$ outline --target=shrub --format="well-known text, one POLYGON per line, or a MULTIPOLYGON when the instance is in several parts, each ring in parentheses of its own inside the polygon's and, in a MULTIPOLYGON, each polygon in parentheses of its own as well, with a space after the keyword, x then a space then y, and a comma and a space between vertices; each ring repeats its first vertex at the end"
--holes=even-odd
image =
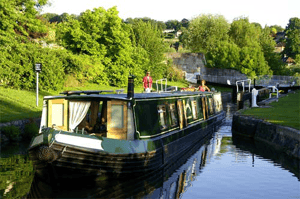
POLYGON ((39 127, 38 129, 37 125, 33 122, 26 124, 24 130, 24 134, 22 136, 23 139, 26 140, 31 140, 34 136, 38 135, 39 127))
POLYGON ((18 127, 12 125, 10 126, 6 126, 1 128, 1 132, 11 141, 17 141, 19 140, 20 130, 18 127))

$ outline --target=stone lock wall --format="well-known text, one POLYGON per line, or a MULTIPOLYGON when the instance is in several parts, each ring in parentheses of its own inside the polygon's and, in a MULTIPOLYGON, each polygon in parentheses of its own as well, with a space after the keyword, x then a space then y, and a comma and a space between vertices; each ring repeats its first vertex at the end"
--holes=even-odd
POLYGON ((188 73, 198 73, 204 70, 206 62, 205 57, 203 53, 168 53, 164 56, 173 60, 173 65, 177 66, 176 67, 185 71, 188 73))
POLYGON ((263 121, 262 119, 257 119, 249 116, 241 115, 238 112, 233 115, 232 133, 244 136, 253 138, 264 142, 270 145, 279 149, 289 155, 300 159, 300 132, 299 130, 288 127, 278 125, 263 121))

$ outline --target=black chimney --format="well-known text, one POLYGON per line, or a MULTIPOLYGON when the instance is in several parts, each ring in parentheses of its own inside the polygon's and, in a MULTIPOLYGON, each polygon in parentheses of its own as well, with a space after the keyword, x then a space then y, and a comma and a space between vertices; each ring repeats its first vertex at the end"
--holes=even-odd
POLYGON ((128 80, 128 87, 127 94, 127 98, 129 98, 129 99, 134 97, 134 75, 129 75, 128 80))

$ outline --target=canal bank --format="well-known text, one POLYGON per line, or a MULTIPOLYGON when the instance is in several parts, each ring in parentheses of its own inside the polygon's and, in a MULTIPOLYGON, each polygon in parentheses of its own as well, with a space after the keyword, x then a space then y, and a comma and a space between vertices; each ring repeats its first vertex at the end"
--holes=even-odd
POLYGON ((290 127, 274 124, 267 122, 262 119, 259 119, 236 112, 233 116, 232 127, 232 131, 233 135, 235 134, 253 138, 253 139, 265 142, 265 143, 282 151, 289 155, 300 159, 300 131, 296 129, 290 127))

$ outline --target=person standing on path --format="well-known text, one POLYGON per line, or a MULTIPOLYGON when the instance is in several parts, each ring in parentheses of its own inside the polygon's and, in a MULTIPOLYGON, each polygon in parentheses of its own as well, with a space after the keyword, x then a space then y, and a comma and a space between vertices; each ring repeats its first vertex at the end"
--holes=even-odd
POLYGON ((146 93, 150 93, 152 89, 152 79, 150 75, 150 74, 149 70, 146 74, 146 75, 143 79, 143 84, 144 90, 146 93))

